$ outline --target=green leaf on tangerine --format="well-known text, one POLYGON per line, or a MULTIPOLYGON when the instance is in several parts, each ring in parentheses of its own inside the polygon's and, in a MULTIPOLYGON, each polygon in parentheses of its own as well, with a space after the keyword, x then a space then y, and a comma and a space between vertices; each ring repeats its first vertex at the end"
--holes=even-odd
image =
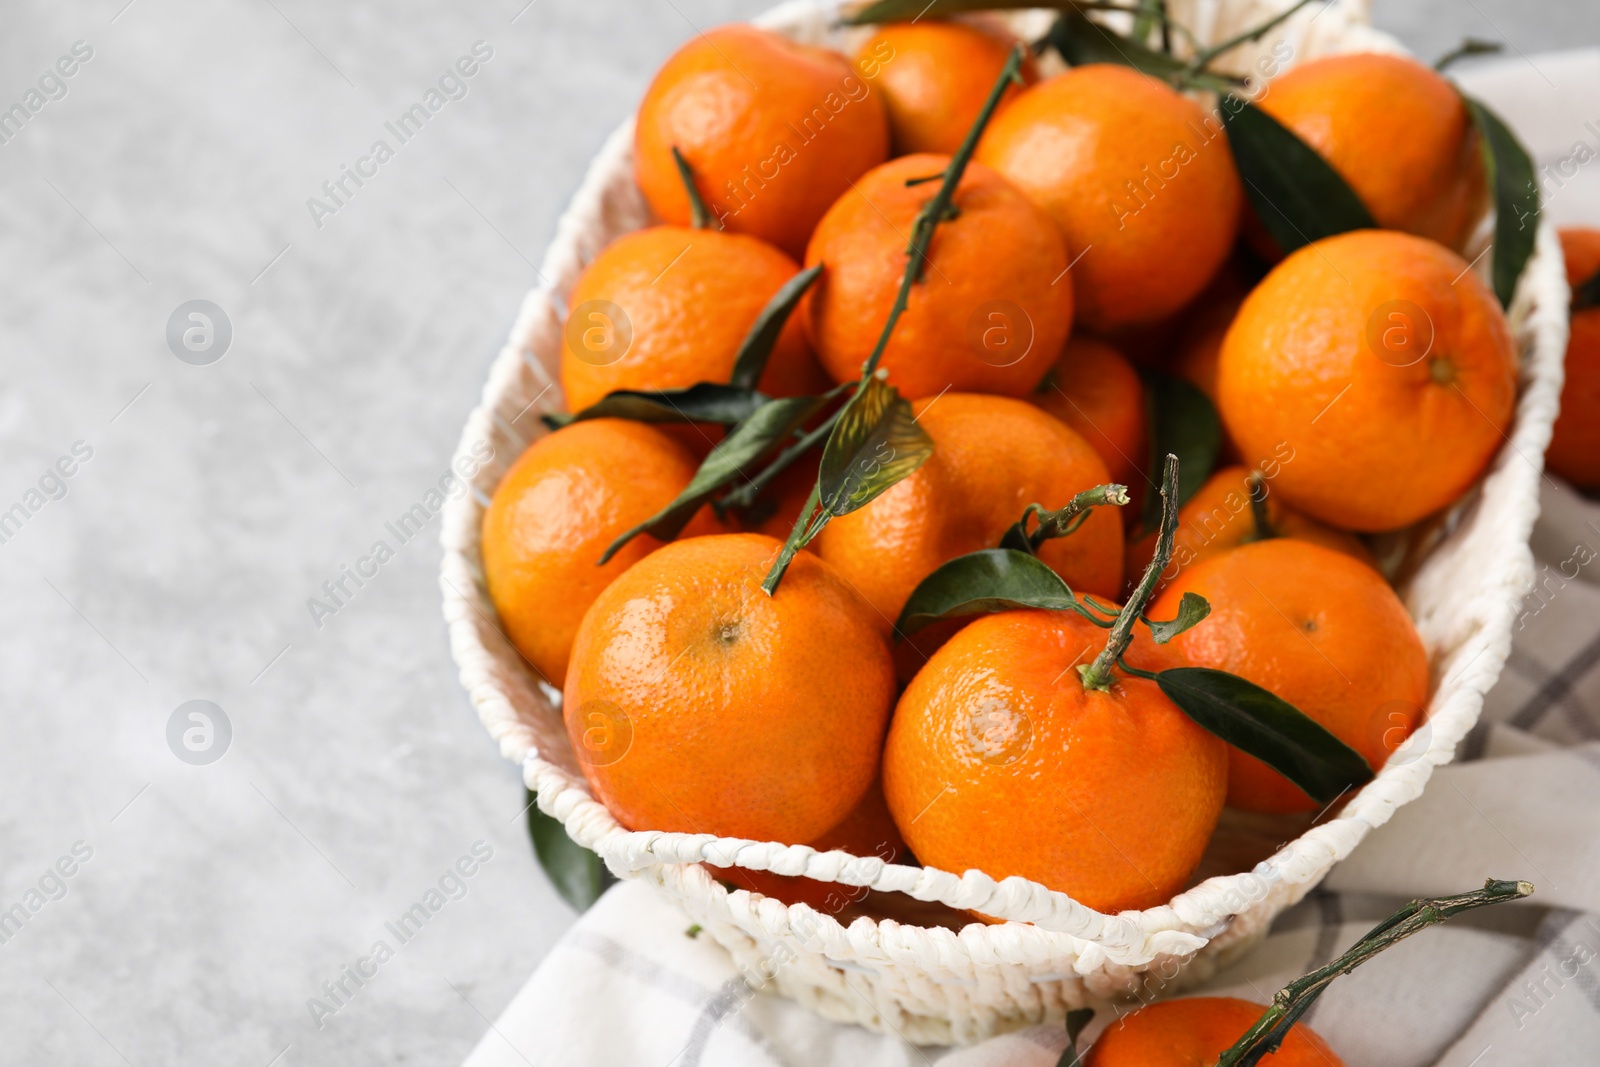
POLYGON ((1526 150, 1500 118, 1481 102, 1471 97, 1462 96, 1478 132, 1496 214, 1494 237, 1492 274, 1494 290, 1503 307, 1509 307, 1518 281, 1534 249, 1541 212, 1539 189, 1536 183, 1533 164, 1526 150))
POLYGON ((824 266, 819 263, 795 275, 778 290, 759 314, 740 347, 729 382, 731 386, 754 389, 763 372, 780 335, 795 308, 805 293, 821 274, 824 266))
POLYGON ((1373 772, 1362 756, 1333 734, 1286 701, 1267 690, 1228 672, 1203 667, 1182 667, 1161 671, 1155 678, 1162 691, 1198 725, 1242 751, 1268 764, 1320 803, 1329 804, 1348 790, 1360 787, 1373 778, 1373 772))
POLYGON ((824 447, 819 473, 819 499, 829 516, 839 516, 857 510, 918 469, 933 452, 933 441, 915 420, 911 405, 892 387, 874 375, 861 387, 842 412, 824 447))
POLYGON ((1223 97, 1220 108, 1233 157, 1252 207, 1272 238, 1286 254, 1316 240, 1376 225, 1367 208, 1341 175, 1318 152, 1267 112, 1235 96, 1223 97))
MULTIPOLYGON (((931 6, 928 0, 877 0, 841 17, 840 23, 844 25, 880 24, 916 20, 920 16, 929 12, 931 6)), ((1073 0, 938 0, 937 18, 964 12, 992 10, 1016 10, 1034 8, 1061 8, 1070 6, 1073 0)))
MULTIPOLYGON (((1170 454, 1178 457, 1180 466, 1177 503, 1181 507, 1200 487, 1211 474, 1220 452, 1222 437, 1221 420, 1214 406, 1206 395, 1186 380, 1157 372, 1146 372, 1145 381, 1150 410, 1151 442, 1150 470, 1160 470, 1164 457, 1170 454)), ((1161 499, 1159 492, 1147 492, 1140 524, 1147 530, 1155 528, 1160 519, 1161 499)))
POLYGON ((940 566, 920 582, 907 601, 895 626, 900 636, 909 636, 942 619, 1021 608, 1039 608, 1049 610, 1079 610, 1072 591, 1054 570, 1030 554, 1006 547, 965 554, 940 566))
POLYGON ((1159 621, 1143 618, 1156 644, 1164 644, 1205 619, 1211 610, 1209 603, 1204 597, 1191 591, 1187 591, 1181 596, 1177 615, 1173 620, 1159 621))
POLYGON ((1090 19, 1072 5, 1062 5, 1069 8, 1056 21, 1044 39, 1071 66, 1107 63, 1127 66, 1167 82, 1177 82, 1222 93, 1235 89, 1238 85, 1233 79, 1191 70, 1188 63, 1116 32, 1090 19))
POLYGON ((737 385, 703 382, 685 388, 655 391, 637 390, 615 390, 591 406, 573 415, 545 415, 544 420, 553 430, 578 421, 610 417, 653 423, 681 423, 702 422, 732 425, 747 419, 770 399, 754 389, 737 385))
POLYGON ((784 441, 828 402, 827 397, 792 397, 769 400, 729 432, 704 460, 689 484, 672 503, 649 519, 624 533, 611 544, 599 561, 602 565, 635 536, 648 533, 663 541, 673 539, 696 513, 718 490, 744 474, 744 468, 758 460, 784 441))

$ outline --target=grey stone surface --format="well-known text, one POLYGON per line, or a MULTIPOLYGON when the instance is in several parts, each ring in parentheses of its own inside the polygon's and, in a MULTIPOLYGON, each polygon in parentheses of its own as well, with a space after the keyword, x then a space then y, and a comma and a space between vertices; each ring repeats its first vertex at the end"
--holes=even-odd
MULTIPOLYGON (((606 132, 628 112, 655 66, 693 30, 763 9, 767 0, 362 2, 115 0, 61 4, 11 2, 0 35, 0 108, 19 102, 62 57, 93 49, 0 151, 0 511, 24 506, 0 547, 0 906, 22 905, 28 920, 0 943, 0 1064, 240 1064, 457 1063, 572 917, 533 865, 519 818, 521 783, 481 730, 456 681, 438 608, 436 519, 404 544, 385 527, 435 485, 562 206, 606 132), (179 360, 168 344, 168 317, 191 299, 216 303, 232 326, 228 351, 212 363, 179 360), (404 145, 385 129, 480 40, 494 53, 404 145), (314 219, 305 202, 383 138, 396 150, 333 214, 314 219), (169 721, 181 704, 214 701, 232 727, 224 754, 209 764, 179 757, 184 729, 206 744, 204 720, 169 721), (383 539, 395 554, 332 614, 315 620, 306 604, 383 539), (307 1003, 383 941, 392 952, 332 1016, 315 1020, 307 1003), (387 927, 442 882, 450 898, 407 940, 387 927)), ((1379 14, 1426 55, 1498 29, 1527 51, 1600 39, 1593 4, 1396 3, 1379 14)))

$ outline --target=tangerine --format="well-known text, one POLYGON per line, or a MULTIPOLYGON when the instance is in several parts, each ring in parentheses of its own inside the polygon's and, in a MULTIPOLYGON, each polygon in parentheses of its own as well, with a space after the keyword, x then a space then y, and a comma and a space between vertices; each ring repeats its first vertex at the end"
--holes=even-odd
MULTIPOLYGON (((884 25, 857 51, 857 67, 878 70, 877 81, 887 107, 893 155, 928 152, 954 154, 970 130, 1018 42, 1010 33, 964 22, 929 20, 884 25)), ((1023 64, 1022 77, 1029 84, 1037 77, 1031 58, 1023 64)), ((1001 97, 1002 108, 1022 90, 1013 84, 1001 97)))
MULTIPOLYGON (((745 336, 769 301, 800 269, 794 261, 771 245, 748 236, 674 226, 659 226, 623 235, 606 247, 582 272, 569 296, 560 374, 569 411, 580 411, 618 389, 660 390, 728 380, 745 336)), ((800 324, 792 317, 781 332, 757 387, 771 395, 802 395, 826 386, 800 324)))
MULTIPOLYGON (((487 587, 509 640, 548 683, 559 685, 566 673, 572 641, 585 611, 608 584, 662 543, 647 534, 636 537, 602 567, 595 564, 614 539, 664 508, 687 486, 699 464, 686 448, 660 429, 641 423, 609 418, 575 422, 542 438, 526 450, 504 475, 482 519, 482 556, 487 587)), ((704 508, 685 527, 685 536, 720 532, 723 526, 704 508)))
MULTIPOLYGON (((934 654, 902 694, 891 723, 882 766, 889 811, 920 861, 955 873, 977 868, 997 880, 1014 875, 1032 879, 1105 913, 1164 904, 1182 888, 1200 860, 1222 808, 1227 772, 1226 746, 1187 717, 1148 679, 1118 675, 1107 690, 1087 689, 1075 667, 1093 659, 1106 641, 1106 632, 1075 613, 1028 610, 986 615, 967 625, 934 654)), ((1156 670, 1180 664, 1177 656, 1137 634, 1123 657, 1137 669, 1156 670)))
POLYGON ((1258 106, 1289 128, 1326 159, 1364 203, 1379 227, 1415 234, 1459 250, 1487 209, 1487 181, 1477 133, 1458 89, 1437 72, 1409 57, 1388 54, 1352 53, 1317 58, 1293 67, 1271 82, 1258 106))
POLYGON ((1098 332, 1159 320, 1177 311, 1201 291, 1227 259, 1234 243, 1242 206, 1241 185, 1219 124, 1194 103, 1158 80, 1121 65, 1093 64, 1074 68, 1031 87, 994 118, 979 144, 975 157, 1009 179, 1054 219, 1066 240, 1081 323, 1098 332))
MULTIPOLYGON (((1581 489, 1600 490, 1600 307, 1591 306, 1574 312, 1571 317, 1571 331, 1565 357, 1566 378, 1558 417, 1546 457, 1550 469, 1581 489)), ((1585 228, 1564 228, 1560 232, 1569 284, 1575 288, 1600 273, 1600 230, 1585 228)))
MULTIPOLYGON (((1171 645, 1193 665, 1229 671, 1276 694, 1328 729, 1378 769, 1421 720, 1430 689, 1427 652, 1399 597, 1374 569, 1347 555, 1308 541, 1281 538, 1246 544, 1188 566, 1162 591, 1150 612, 1152 618, 1175 617, 1182 594, 1194 591, 1212 605, 1206 621, 1174 638, 1171 645)), ((1228 804, 1248 811, 1284 813, 1317 811, 1322 805, 1262 761, 1229 748, 1228 804)))
POLYGON ((812 841, 840 823, 865 795, 875 776, 895 686, 890 651, 871 609, 830 566, 807 551, 797 554, 775 596, 765 594, 760 585, 783 545, 775 538, 746 532, 678 540, 645 557, 608 586, 590 607, 578 629, 564 686, 564 719, 569 737, 593 792, 625 827, 783 842, 812 841))
POLYGON ((1387 230, 1348 232, 1307 246, 1286 257, 1246 298, 1226 335, 1218 366, 1218 405, 1226 427, 1247 463, 1260 463, 1287 447, 1295 457, 1273 482, 1288 504, 1328 524, 1369 533, 1405 527, 1452 503, 1478 478, 1505 437, 1516 399, 1517 349, 1497 299, 1458 256, 1433 241, 1387 230))
POLYGON ((1149 446, 1145 391, 1137 371, 1119 351, 1104 341, 1081 335, 1071 338, 1036 395, 1033 402, 1079 433, 1104 461, 1110 480, 1129 487, 1130 504, 1122 510, 1127 521, 1137 514, 1145 483, 1149 446))
MULTIPOLYGON (((1236 998, 1215 997, 1193 997, 1153 1003, 1127 1015, 1103 1031, 1085 1059, 1085 1067, 1210 1067, 1262 1017, 1266 1007, 1236 998)), ((1273 1067, 1344 1067, 1321 1036, 1300 1022, 1290 1028, 1278 1049, 1260 1059, 1273 1067)))
POLYGON ((799 44, 777 34, 748 25, 729 25, 699 34, 661 66, 639 106, 635 136, 635 175, 655 215, 670 223, 688 224, 692 208, 671 150, 676 146, 688 163, 707 206, 727 229, 761 238, 799 258, 815 224, 855 179, 887 158, 890 136, 883 100, 843 55, 828 49, 799 44))

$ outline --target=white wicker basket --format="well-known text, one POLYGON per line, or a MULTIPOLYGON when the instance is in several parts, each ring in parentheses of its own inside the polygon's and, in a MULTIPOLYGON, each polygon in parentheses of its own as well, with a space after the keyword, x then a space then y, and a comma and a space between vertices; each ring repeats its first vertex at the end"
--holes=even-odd
MULTIPOLYGON (((1142 982, 1170 991, 1202 979, 1261 936, 1275 916, 1304 895, 1373 828, 1421 793, 1434 767, 1449 762, 1506 660, 1516 608, 1534 573, 1527 539, 1537 515, 1542 459, 1560 394, 1568 296, 1559 244, 1546 223, 1510 314, 1524 358, 1515 428, 1477 492, 1402 591, 1431 656, 1434 684, 1427 725, 1338 816, 1303 833, 1247 873, 1209 878, 1158 908, 1106 916, 1033 882, 903 866, 798 846, 676 833, 626 831, 592 796, 570 749, 557 704, 500 632, 483 578, 478 541, 483 511, 504 471, 540 431, 535 414, 560 409, 559 360, 565 297, 581 270, 612 238, 651 222, 631 176, 632 121, 610 136, 568 208, 540 269, 546 284, 529 292, 460 441, 457 469, 471 469, 486 442, 494 456, 473 478, 474 492, 446 505, 441 582, 453 653, 472 701, 506 757, 520 763, 542 809, 562 821, 574 840, 597 851, 618 876, 646 878, 680 901, 687 914, 730 951, 754 985, 768 983, 831 1019, 854 1022, 925 1044, 967 1043, 1015 1027, 1059 1018, 1072 1007, 1128 993, 1142 982), (702 864, 765 870, 887 891, 1016 921, 1001 925, 972 924, 958 931, 863 916, 846 925, 813 909, 722 887, 702 864)), ((1298 59, 1339 51, 1397 51, 1397 43, 1371 29, 1365 3, 1305 8, 1263 41, 1240 49, 1233 68, 1242 70, 1282 40, 1298 59)), ((1287 0, 1173 0, 1172 11, 1204 41, 1220 40, 1279 11, 1287 0)), ((807 42, 841 44, 833 3, 795 1, 769 12, 759 23, 807 42)), ((1023 29, 1038 31, 1038 12, 1019 15, 1023 29)))

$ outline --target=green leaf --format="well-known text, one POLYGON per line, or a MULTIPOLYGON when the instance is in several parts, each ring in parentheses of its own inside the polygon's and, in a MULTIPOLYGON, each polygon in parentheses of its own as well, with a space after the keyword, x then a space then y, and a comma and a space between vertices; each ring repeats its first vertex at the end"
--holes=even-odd
POLYGON ((596 853, 579 845, 571 839, 560 822, 540 810, 535 802, 535 793, 525 790, 527 806, 527 827, 537 859, 555 889, 576 911, 583 913, 595 902, 608 886, 617 881, 596 853))
MULTIPOLYGON (((915 20, 928 11, 931 5, 927 0, 878 0, 840 18, 841 25, 879 24, 915 20)), ((957 13, 988 10, 1014 10, 1071 6, 1072 0, 937 0, 938 9, 935 16, 940 18, 957 13)))
POLYGON ((1043 40, 1056 49, 1071 67, 1105 62, 1127 66, 1164 81, 1226 93, 1238 87, 1237 80, 1193 70, 1188 63, 1119 34, 1088 18, 1073 6, 1056 21, 1043 40))
POLYGON ((1464 58, 1490 54, 1497 54, 1503 51, 1503 46, 1500 42, 1488 41, 1467 37, 1454 49, 1442 56, 1434 63, 1434 69, 1439 72, 1443 72, 1459 60, 1464 58))
POLYGON ((613 391, 596 403, 574 415, 545 415, 543 420, 553 429, 588 419, 612 417, 652 423, 680 423, 703 422, 731 425, 745 420, 770 399, 752 388, 736 385, 702 382, 686 388, 654 391, 624 390, 613 391))
POLYGON ((677 146, 673 145, 671 151, 689 202, 691 214, 691 226, 695 229, 722 229, 721 221, 714 221, 699 189, 691 167, 677 146))
MULTIPOLYGON (((1145 383, 1150 407, 1151 445, 1150 470, 1159 470, 1168 454, 1179 457, 1178 489, 1176 503, 1180 507, 1194 494, 1211 474, 1220 452, 1222 437, 1221 421, 1214 406, 1206 395, 1186 380, 1157 372, 1145 372, 1145 383)), ((1141 524, 1144 529, 1153 529, 1159 523, 1162 502, 1159 492, 1146 493, 1141 524)))
POLYGON ((599 561, 602 565, 635 536, 645 532, 665 542, 675 537, 695 514, 718 490, 743 474, 743 468, 755 462, 782 442, 828 402, 827 397, 791 397, 767 401, 719 442, 702 463, 691 481, 673 502, 649 519, 624 533, 610 545, 599 561))
POLYGON ((1533 164, 1526 150, 1500 118, 1478 100, 1462 95, 1478 131, 1496 213, 1492 271, 1494 291, 1504 307, 1509 307, 1518 281, 1534 248, 1541 211, 1533 164))
POLYGON ((900 636, 909 636, 942 619, 1021 608, 1038 608, 1048 610, 1079 610, 1072 591, 1054 570, 1032 555, 1009 548, 996 548, 965 554, 940 566, 920 582, 907 601, 895 626, 900 636))
POLYGON ((1164 644, 1202 621, 1210 614, 1210 603, 1202 596, 1191 591, 1186 591, 1181 596, 1177 616, 1171 621, 1156 621, 1144 616, 1143 620, 1148 627, 1155 643, 1164 644))
POLYGON ((846 405, 824 447, 819 474, 819 500, 829 515, 838 516, 857 510, 918 469, 933 452, 933 441, 915 420, 911 404, 877 376, 871 376, 846 405))
POLYGON ((1319 803, 1331 803, 1346 791, 1371 781, 1374 773, 1361 755, 1297 708, 1265 689, 1233 674, 1209 668, 1185 667, 1161 671, 1155 679, 1164 693, 1200 726, 1235 747, 1273 767, 1319 803))
POLYGON ((1365 205, 1334 168, 1319 153, 1267 112, 1235 96, 1226 96, 1221 102, 1221 113, 1235 163, 1254 211, 1273 239, 1286 254, 1317 240, 1352 230, 1372 228, 1376 225, 1365 205))
POLYGON ((1080 1067, 1081 1061, 1076 1050, 1078 1038, 1092 1019, 1095 1013, 1093 1008, 1081 1008, 1066 1013, 1065 1026, 1068 1038, 1068 1043, 1057 1063, 1057 1067, 1080 1067))
POLYGON ((1571 312, 1575 313, 1600 306, 1600 272, 1598 272, 1572 288, 1571 312))
POLYGON ((774 294, 755 321, 740 347, 729 382, 731 386, 753 390, 760 379, 780 334, 795 308, 805 293, 821 274, 824 266, 819 263, 795 275, 774 294))

